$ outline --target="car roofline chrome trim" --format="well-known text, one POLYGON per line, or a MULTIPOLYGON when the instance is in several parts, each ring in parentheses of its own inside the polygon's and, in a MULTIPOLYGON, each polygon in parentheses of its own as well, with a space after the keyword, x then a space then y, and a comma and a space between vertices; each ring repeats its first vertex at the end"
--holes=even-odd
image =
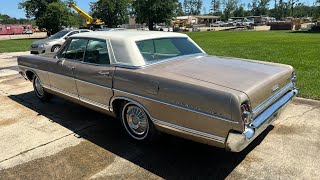
MULTIPOLYGON (((173 107, 189 111, 206 116, 217 119, 228 122, 236 124, 240 123, 236 121, 235 121, 222 117, 218 116, 203 112, 198 111, 184 107, 183 107, 176 105, 165 102, 151 98, 135 94, 130 93, 122 90, 116 89, 112 89, 115 91, 116 91, 127 94, 141 98, 153 101, 170 106, 174 106, 173 107)), ((113 108, 112 105, 113 100, 117 99, 115 98, 121 98, 116 96, 111 99, 111 108, 113 108)))
POLYGON ((141 65, 142 66, 137 66, 121 63, 120 62, 113 64, 112 65, 116 67, 119 67, 131 69, 141 69, 155 65, 171 61, 179 60, 183 60, 183 58, 192 57, 201 56, 205 56, 208 54, 204 53, 196 53, 194 54, 184 55, 171 58, 170 58, 153 63, 149 64, 141 65))
POLYGON ((188 134, 195 136, 199 136, 206 139, 224 144, 226 140, 226 138, 211 134, 196 130, 188 128, 174 124, 170 123, 157 119, 153 118, 149 112, 143 105, 136 101, 130 98, 124 97, 113 97, 111 100, 111 108, 113 111, 113 107, 112 105, 115 100, 120 99, 124 100, 129 101, 132 103, 133 103, 143 109, 148 115, 153 123, 157 126, 172 130, 178 132, 180 132, 188 134))

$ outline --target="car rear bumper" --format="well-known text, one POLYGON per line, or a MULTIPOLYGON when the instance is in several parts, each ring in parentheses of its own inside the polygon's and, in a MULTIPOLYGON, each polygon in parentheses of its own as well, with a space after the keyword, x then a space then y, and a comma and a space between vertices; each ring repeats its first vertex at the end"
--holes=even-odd
POLYGON ((279 100, 274 103, 262 113, 257 117, 255 119, 246 129, 243 133, 231 132, 229 134, 227 138, 226 145, 226 150, 234 152, 239 152, 246 148, 253 140, 257 137, 271 124, 278 118, 281 113, 281 112, 292 99, 298 94, 298 90, 296 89, 292 89, 294 90, 290 91, 279 99, 279 100))

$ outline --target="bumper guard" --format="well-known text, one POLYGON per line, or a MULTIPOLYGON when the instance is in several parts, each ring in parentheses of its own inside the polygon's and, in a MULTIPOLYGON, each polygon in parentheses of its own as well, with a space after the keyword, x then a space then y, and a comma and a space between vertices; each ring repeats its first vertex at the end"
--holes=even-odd
POLYGON ((246 127, 245 131, 241 134, 242 133, 230 132, 229 134, 226 143, 226 150, 234 152, 239 152, 246 148, 254 139, 258 136, 271 124, 278 118, 281 112, 285 107, 298 93, 298 89, 292 89, 294 90, 290 91, 273 104, 257 117, 254 120, 250 125, 246 127))

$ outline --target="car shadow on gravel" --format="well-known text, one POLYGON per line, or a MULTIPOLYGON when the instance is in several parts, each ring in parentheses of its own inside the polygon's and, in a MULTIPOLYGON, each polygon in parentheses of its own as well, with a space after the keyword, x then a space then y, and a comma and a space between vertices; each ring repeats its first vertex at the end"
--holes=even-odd
POLYGON ((191 178, 204 179, 223 179, 229 175, 244 159, 248 153, 254 149, 266 136, 274 127, 271 126, 253 142, 250 146, 240 153, 236 153, 226 152, 225 150, 194 142, 169 135, 163 134, 158 140, 151 144, 143 144, 135 142, 128 138, 124 132, 119 121, 115 119, 73 103, 67 101, 55 96, 50 103, 41 103, 35 96, 33 92, 29 92, 24 94, 12 95, 8 97, 28 108, 33 110, 46 117, 51 121, 69 129, 77 134, 81 137, 112 153, 125 159, 165 179, 187 179, 191 178))

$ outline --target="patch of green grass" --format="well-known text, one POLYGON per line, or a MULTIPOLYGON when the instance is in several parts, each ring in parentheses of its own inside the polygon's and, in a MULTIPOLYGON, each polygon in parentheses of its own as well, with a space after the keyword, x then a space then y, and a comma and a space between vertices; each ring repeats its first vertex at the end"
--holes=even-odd
POLYGON ((30 48, 31 44, 40 39, 21 39, 17 40, 0 40, 0 53, 9 52, 15 52, 26 51, 30 50, 30 48))
POLYGON ((297 85, 300 90, 300 96, 303 97, 320 100, 320 33, 294 33, 290 31, 251 31, 229 32, 221 32, 202 32, 188 33, 189 36, 205 50, 208 54, 212 55, 234 57, 267 61, 292 65, 296 70, 298 81, 297 85))

